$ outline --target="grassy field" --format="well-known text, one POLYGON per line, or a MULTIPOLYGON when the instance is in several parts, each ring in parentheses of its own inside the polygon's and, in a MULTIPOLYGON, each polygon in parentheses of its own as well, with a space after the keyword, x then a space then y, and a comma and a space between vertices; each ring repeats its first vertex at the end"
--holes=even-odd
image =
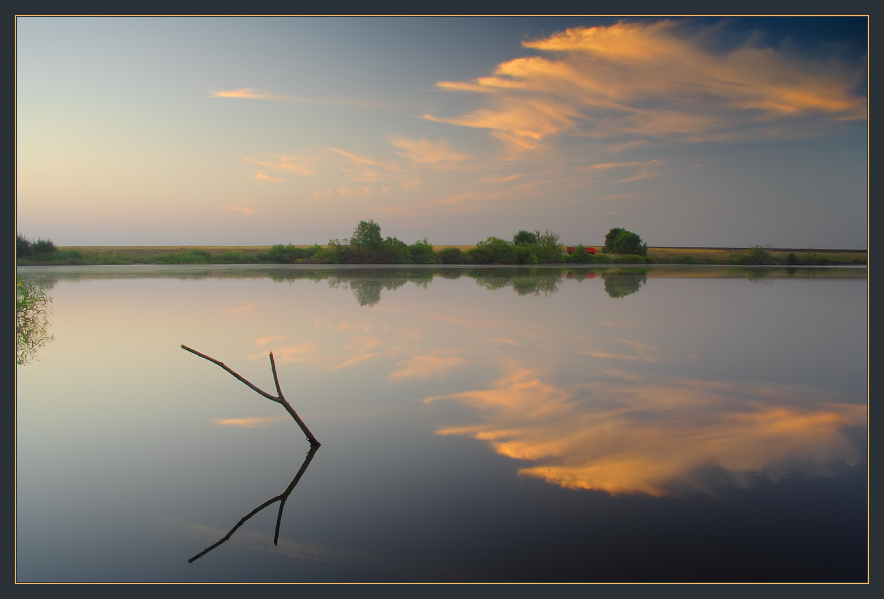
MULTIPOLYGON (((39 261, 19 259, 17 265, 50 264, 54 265, 75 264, 127 264, 274 263, 266 257, 272 246, 79 246, 75 247, 59 246, 57 254, 50 259, 39 261)), ((758 261, 758 250, 753 254, 751 248, 648 248, 647 264, 721 264, 828 265, 867 265, 867 252, 863 250, 838 251, 820 250, 765 249, 758 261)), ((466 251, 476 246, 470 245, 434 245, 434 250, 438 251, 448 247, 454 247, 466 251)), ((602 246, 595 246, 599 263, 612 262, 609 256, 601 253, 602 246)), ((305 245, 294 247, 307 248, 312 246, 305 245)))

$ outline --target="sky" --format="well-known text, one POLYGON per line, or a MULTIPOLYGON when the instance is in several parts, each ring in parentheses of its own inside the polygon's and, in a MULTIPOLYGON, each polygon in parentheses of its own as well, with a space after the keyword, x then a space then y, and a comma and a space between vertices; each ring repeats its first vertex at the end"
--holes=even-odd
POLYGON ((16 22, 16 231, 31 239, 51 239, 58 245, 229 245, 311 244, 349 238, 360 220, 375 220, 383 233, 409 243, 425 238, 432 244, 472 244, 492 236, 510 240, 518 230, 554 231, 563 244, 601 245, 610 227, 636 231, 649 246, 867 248, 867 20, 862 17, 677 18, 549 17, 408 18, 224 17, 17 17, 16 22))

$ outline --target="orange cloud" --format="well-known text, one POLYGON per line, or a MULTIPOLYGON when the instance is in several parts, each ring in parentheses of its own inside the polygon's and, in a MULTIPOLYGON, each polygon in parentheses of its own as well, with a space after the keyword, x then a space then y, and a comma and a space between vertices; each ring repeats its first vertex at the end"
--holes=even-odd
POLYGON ((261 158, 247 158, 246 162, 302 175, 313 175, 317 173, 317 163, 320 159, 316 156, 288 155, 274 154, 276 155, 267 155, 261 158))
POLYGON ((777 48, 760 48, 747 43, 726 53, 709 50, 704 40, 717 32, 713 29, 691 34, 674 21, 661 20, 654 22, 621 22, 608 26, 569 29, 542 39, 523 42, 524 46, 550 55, 519 58, 498 65, 492 74, 466 82, 439 82, 436 86, 445 90, 483 94, 484 106, 461 116, 442 117, 426 114, 425 119, 490 130, 492 135, 521 150, 538 148, 544 139, 565 132, 621 140, 607 147, 610 152, 631 148, 653 137, 688 141, 759 137, 763 129, 795 134, 821 128, 838 121, 866 119, 866 99, 852 92, 865 80, 865 64, 847 64, 837 60, 811 61, 777 48))
POLYGON ((413 162, 423 165, 447 165, 467 160, 473 157, 469 153, 454 151, 444 139, 433 142, 426 139, 413 139, 396 135, 391 135, 386 138, 390 144, 399 150, 396 154, 413 162))
POLYGON ((233 314, 237 314, 251 311, 254 307, 252 303, 248 303, 235 308, 229 309, 228 308, 227 313, 233 314))
POLYGON ((228 205, 226 209, 235 211, 240 213, 246 216, 251 216, 255 211, 249 208, 236 205, 228 205))
POLYGON ((275 182, 280 182, 284 180, 277 178, 267 175, 259 170, 257 170, 253 176, 254 179, 275 182))
POLYGON ((287 96, 278 94, 270 93, 260 89, 250 88, 240 88, 240 89, 224 91, 211 91, 208 97, 263 100, 289 102, 308 104, 340 105, 345 106, 371 108, 380 108, 385 106, 376 102, 344 98, 311 98, 295 96, 287 96))
POLYGON ((274 94, 268 94, 256 89, 250 88, 242 88, 240 89, 225 91, 212 91, 209 97, 235 98, 256 99, 282 99, 282 97, 274 94))

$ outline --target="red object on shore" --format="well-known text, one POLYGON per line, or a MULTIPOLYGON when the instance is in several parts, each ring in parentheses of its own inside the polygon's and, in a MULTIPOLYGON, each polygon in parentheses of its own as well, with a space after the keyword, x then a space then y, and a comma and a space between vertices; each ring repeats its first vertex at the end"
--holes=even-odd
MULTIPOLYGON (((576 246, 566 246, 565 250, 567 254, 571 254, 576 250, 576 246)), ((585 250, 586 252, 591 254, 595 254, 596 252, 595 248, 590 247, 586 247, 585 250)))

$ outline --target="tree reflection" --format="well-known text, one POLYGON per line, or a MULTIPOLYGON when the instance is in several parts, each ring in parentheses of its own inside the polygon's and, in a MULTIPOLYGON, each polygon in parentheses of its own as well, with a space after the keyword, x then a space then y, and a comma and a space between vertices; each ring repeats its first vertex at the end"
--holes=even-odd
POLYGON ((189 564, 193 562, 230 539, 233 534, 247 521, 252 517, 270 505, 278 501, 280 501, 274 535, 274 545, 278 544, 279 531, 283 512, 286 502, 308 467, 319 447, 317 446, 311 446, 300 468, 284 492, 272 498, 263 503, 254 509, 245 516, 223 537, 218 541, 205 549, 188 560, 189 564))
POLYGON ((48 334, 50 305, 52 300, 42 285, 35 285, 16 277, 16 365, 23 365, 29 362, 36 356, 37 350, 53 340, 53 336, 48 334))
POLYGON ((602 275, 606 293, 613 298, 621 298, 639 291, 640 287, 647 281, 647 269, 640 270, 618 270, 603 272, 602 275))

